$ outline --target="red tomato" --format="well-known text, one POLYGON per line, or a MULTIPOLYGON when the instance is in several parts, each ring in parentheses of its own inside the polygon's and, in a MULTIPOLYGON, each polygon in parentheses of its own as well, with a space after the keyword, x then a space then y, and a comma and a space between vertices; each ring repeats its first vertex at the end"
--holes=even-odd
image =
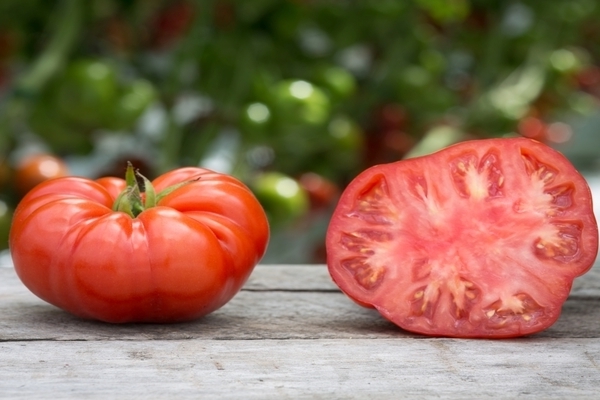
POLYGON ((156 19, 151 23, 153 35, 153 44, 157 47, 167 47, 185 35, 194 21, 194 5, 188 1, 183 0, 181 1, 170 2, 156 15, 156 19))
POLYGON ((531 139, 513 138, 462 142, 430 155, 369 168, 353 180, 344 192, 332 217, 326 239, 328 268, 333 279, 346 294, 360 304, 374 307, 385 317, 406 330, 434 336, 502 338, 531 334, 547 328, 557 320, 575 277, 584 274, 591 266, 598 252, 598 231, 592 208, 591 194, 587 183, 564 156, 549 147, 531 139))
POLYGON ((310 204, 313 209, 323 209, 335 204, 335 202, 339 196, 339 189, 334 182, 318 174, 312 172, 308 172, 301 175, 298 181, 301 187, 308 193, 310 204))
MULTIPOLYGON (((80 317, 118 323, 127 322, 172 322, 190 320, 203 316, 221 307, 238 292, 265 251, 269 234, 265 213, 249 189, 233 177, 198 168, 182 168, 164 174, 152 182, 158 196, 154 207, 148 207, 135 216, 112 209, 120 189, 126 184, 117 178, 103 178, 98 181, 75 177, 60 178, 42 183, 25 196, 15 211, 9 242, 15 268, 21 280, 35 294, 44 300, 80 317)), ((141 200, 152 197, 148 187, 141 200)))
POLYGON ((518 131, 522 136, 540 141, 542 141, 547 137, 548 126, 541 119, 534 117, 527 117, 519 121, 518 126, 518 131))
POLYGON ((24 158, 16 167, 14 179, 16 188, 19 194, 23 195, 40 183, 47 180, 59 177, 64 177, 69 175, 69 169, 65 162, 59 158, 49 154, 35 154, 24 158))

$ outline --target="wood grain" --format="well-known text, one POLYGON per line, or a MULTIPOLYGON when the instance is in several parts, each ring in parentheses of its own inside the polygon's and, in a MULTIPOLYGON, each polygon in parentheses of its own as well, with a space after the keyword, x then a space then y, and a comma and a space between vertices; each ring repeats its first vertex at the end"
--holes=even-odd
POLYGON ((385 320, 376 311, 358 307, 336 288, 323 265, 259 265, 241 292, 223 308, 198 321, 173 325, 139 324, 114 325, 78 319, 38 299, 22 285, 9 263, 0 258, 0 398, 190 398, 434 398, 596 398, 600 387, 600 275, 598 266, 576 281, 558 322, 550 329, 533 336, 510 340, 465 340, 428 338, 403 331, 385 320))
MULTIPOLYGON (((343 338, 402 338, 419 336, 403 331, 384 319, 375 311, 357 305, 328 283, 320 282, 316 277, 326 278, 322 267, 308 266, 263 267, 259 266, 245 288, 226 306, 204 318, 194 322, 168 325, 154 324, 132 324, 114 325, 93 321, 81 320, 42 301, 29 292, 20 282, 12 269, 0 269, 0 341, 17 340, 168 340, 197 338, 218 340, 251 339, 320 339, 343 338), (285 279, 287 270, 294 279, 285 279)), ((562 316, 556 324, 546 331, 539 333, 536 337, 570 338, 600 338, 600 297, 579 294, 571 297, 564 305, 562 316)))
POLYGON ((600 381, 600 346, 597 340, 581 339, 566 341, 550 339, 496 341, 481 341, 438 339, 417 340, 413 339, 343 339, 295 340, 191 340, 66 342, 16 342, 0 344, 0 359, 1 393, 4 398, 75 398, 79 399, 134 398, 324 398, 518 398, 597 398, 600 381))

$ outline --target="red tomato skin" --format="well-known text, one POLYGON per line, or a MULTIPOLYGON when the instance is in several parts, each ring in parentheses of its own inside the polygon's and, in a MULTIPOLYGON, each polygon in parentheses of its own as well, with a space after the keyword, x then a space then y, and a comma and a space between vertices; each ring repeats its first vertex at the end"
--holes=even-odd
POLYGON ((108 177, 103 177, 95 180, 95 182, 99 184, 104 187, 111 197, 111 198, 116 199, 121 192, 126 188, 126 183, 123 179, 115 177, 107 176, 108 177))
MULTIPOLYGON (((357 304, 375 308, 386 318, 405 330, 436 337, 507 338, 532 334, 548 328, 559 318, 562 305, 568 297, 574 278, 583 274, 591 268, 598 252, 598 228, 592 209, 591 192, 584 179, 562 154, 534 140, 523 138, 479 140, 460 143, 430 155, 372 167, 359 174, 345 190, 331 219, 326 239, 328 269, 334 282, 357 304), (481 198, 481 206, 464 193, 457 195, 462 186, 452 184, 449 178, 455 162, 469 156, 480 160, 491 154, 497 159, 503 175, 499 189, 491 185, 485 188, 499 198, 481 198), (580 231, 577 243, 569 249, 571 231, 559 232, 566 241, 564 255, 551 253, 556 249, 541 242, 522 242, 529 228, 544 232, 544 224, 556 224, 580 231), (549 184, 538 178, 534 183, 544 186, 543 205, 553 205, 552 213, 541 215, 542 209, 529 213, 523 211, 512 188, 526 188, 547 167, 556 177, 547 177, 549 184), (424 207, 417 198, 423 194, 414 188, 424 183, 429 193, 424 197, 442 206, 432 211, 432 218, 417 211, 424 207), (488 220, 496 223, 484 227, 492 233, 472 237, 466 242, 462 233, 478 222, 488 220), (469 292, 461 310, 448 292, 449 287, 462 280, 468 283, 461 288, 463 294, 469 292), (531 313, 509 310, 501 296, 506 294, 526 310, 531 307, 531 313), (547 197, 557 187, 572 188, 569 198, 547 197), (442 221, 452 221, 452 228, 434 224, 438 211, 442 221), (543 163, 530 165, 522 158, 540 159, 543 163), (497 235, 515 232, 514 238, 508 235, 496 243, 497 235), (428 292, 433 300, 428 304, 420 301, 428 292), (470 258, 478 261, 482 267, 467 265, 470 258), (522 174, 524 169, 538 167, 531 175, 522 174), (433 269, 439 270, 437 281, 429 276, 433 269), (431 260, 442 260, 441 266, 431 266, 431 260), (383 180, 388 187, 377 186, 383 180), (506 262, 514 259, 514 265, 506 262)), ((523 203, 528 203, 528 193, 522 193, 523 203)))
POLYGON ((75 177, 60 178, 41 184, 28 193, 17 208, 11 230, 9 243, 16 272, 25 285, 40 298, 79 317, 114 323, 137 322, 177 322, 197 319, 223 306, 238 292, 266 250, 269 230, 265 213, 248 188, 234 178, 198 168, 187 168, 168 172, 155 180, 157 192, 170 185, 192 180, 165 197, 154 207, 146 209, 134 218, 123 212, 116 212, 111 209, 119 189, 126 184, 118 178, 101 178, 99 182, 75 177))

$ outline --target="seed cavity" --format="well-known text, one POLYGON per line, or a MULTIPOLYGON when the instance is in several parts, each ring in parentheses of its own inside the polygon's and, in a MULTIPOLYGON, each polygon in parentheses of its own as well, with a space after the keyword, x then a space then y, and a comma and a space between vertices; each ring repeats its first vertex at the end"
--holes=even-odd
POLYGON ((570 208, 573 205, 574 201, 573 201, 575 190, 574 184, 568 183, 569 184, 564 184, 553 187, 546 190, 545 193, 551 196, 551 205, 552 205, 549 209, 548 214, 555 215, 559 211, 570 208))
POLYGON ((392 233, 384 231, 367 229, 363 230, 359 230, 354 232, 343 232, 340 239, 340 243, 343 248, 349 251, 360 253, 364 255, 371 255, 375 254, 374 248, 380 244, 391 241, 393 237, 392 233))
POLYGON ((479 298, 481 291, 474 283, 459 276, 454 277, 456 278, 451 279, 447 282, 447 286, 453 301, 452 304, 452 314, 458 319, 463 319, 468 318, 475 303, 479 298))
POLYGON ((427 285, 420 287, 409 297, 410 305, 411 315, 417 317, 424 317, 428 319, 432 319, 436 310, 441 291, 440 290, 440 286, 441 282, 437 281, 433 281, 427 285))
POLYGON ((386 268, 371 265, 368 261, 368 257, 351 257, 353 258, 348 258, 341 261, 341 266, 350 272, 359 285, 365 289, 372 290, 378 287, 382 282, 385 276, 386 268))
POLYGON ((351 210, 347 215, 353 218, 358 218, 368 223, 376 225, 392 225, 397 215, 397 210, 393 205, 389 195, 388 185, 384 176, 380 174, 374 176, 358 195, 351 210))
POLYGON ((461 197, 475 199, 486 199, 499 197, 503 196, 503 187, 505 182, 505 178, 501 168, 499 155, 497 149, 490 149, 480 160, 476 153, 467 153, 451 163, 450 169, 455 188, 461 197))
POLYGON ((533 246, 534 252, 539 258, 552 259, 562 263, 569 263, 580 257, 580 247, 583 224, 581 221, 553 221, 540 232, 540 236, 534 241, 533 246))
POLYGON ((558 173, 557 170, 542 162, 536 157, 529 153, 525 149, 521 149, 521 155, 526 173, 531 177, 532 181, 539 181, 544 185, 548 185, 554 181, 558 173))
POLYGON ((553 167, 539 160, 539 159, 522 148, 521 153, 524 169, 530 180, 528 194, 514 203, 513 206, 514 211, 518 213, 533 213, 552 218, 564 215, 565 211, 574 205, 575 201, 575 186, 572 182, 556 184, 556 180, 559 172, 553 167))
POLYGON ((408 191, 416 201, 416 204, 420 203, 424 206, 426 211, 429 213, 430 217, 435 220, 438 216, 444 213, 442 197, 438 192, 435 185, 429 185, 427 179, 423 176, 414 171, 406 174, 403 179, 407 182, 408 191))
POLYGON ((488 319, 489 326, 499 328, 510 322, 516 322, 520 321, 528 323, 535 318, 542 317, 545 313, 543 307, 527 294, 523 293, 518 294, 497 300, 483 309, 484 313, 488 319))

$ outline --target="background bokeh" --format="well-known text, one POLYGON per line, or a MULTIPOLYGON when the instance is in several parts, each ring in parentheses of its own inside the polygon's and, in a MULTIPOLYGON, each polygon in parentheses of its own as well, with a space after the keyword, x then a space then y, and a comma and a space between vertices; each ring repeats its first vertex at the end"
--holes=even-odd
POLYGON ((424 154, 461 140, 524 135, 545 142, 564 152, 581 171, 598 171, 600 135, 600 3, 594 0, 513 1, 461 0, 388 0, 366 1, 338 0, 173 0, 1 0, 0 9, 0 248, 5 248, 11 212, 25 192, 42 179, 69 174, 94 178, 106 175, 122 176, 128 160, 150 179, 177 166, 198 165, 235 175, 252 188, 268 212, 273 233, 265 262, 311 263, 324 261, 323 238, 331 212, 342 189, 359 171, 376 164, 424 154))

